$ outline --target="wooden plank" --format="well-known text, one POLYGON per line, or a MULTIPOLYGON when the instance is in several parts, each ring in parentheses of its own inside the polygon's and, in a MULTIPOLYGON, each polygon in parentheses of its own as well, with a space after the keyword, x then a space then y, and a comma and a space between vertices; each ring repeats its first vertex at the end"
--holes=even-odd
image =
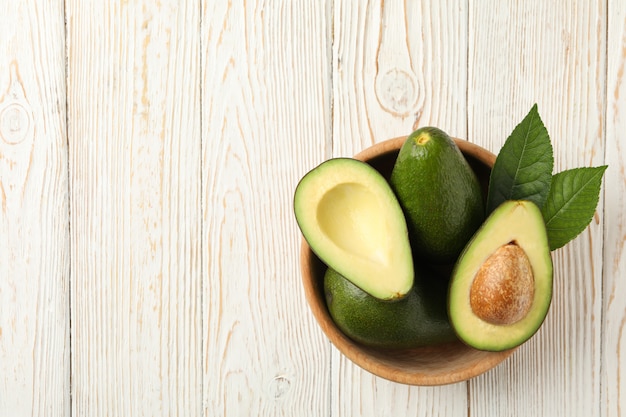
POLYGON ((70 370, 69 345, 69 249, 67 152, 66 133, 63 1, 42 2, 26 1, 0 3, 0 294, 0 416, 21 416, 68 415, 70 408, 69 383, 70 370))
POLYGON ((200 131, 200 2, 171 0, 115 1, 108 2, 72 0, 67 2, 69 132, 70 154, 72 259, 72 413, 78 416, 198 416, 201 411, 201 268, 200 131))
POLYGON ((467 18, 466 5, 454 2, 439 4, 421 4, 417 2, 379 1, 365 5, 357 5, 347 1, 335 1, 334 16, 335 21, 333 77, 334 84, 333 101, 333 119, 334 155, 349 156, 372 144, 391 137, 409 134, 415 122, 418 126, 434 124, 456 137, 466 138, 466 102, 467 18))
POLYGON ((604 258, 603 271, 604 281, 603 296, 604 318, 603 322, 602 371, 601 386, 603 387, 601 416, 619 417, 626 413, 626 385, 621 381, 622 377, 626 378, 626 335, 624 331, 626 326, 626 301, 623 296, 626 292, 626 255, 624 251, 626 240, 626 151, 624 141, 624 132, 626 132, 626 85, 625 80, 626 58, 626 3, 622 1, 608 1, 607 89, 606 124, 606 163, 610 166, 605 174, 604 191, 604 258))
MULTIPOLYGON (((469 17, 469 80, 468 93, 469 135, 472 140, 496 152, 513 129, 535 102, 551 136, 555 154, 555 172, 574 167, 601 165, 604 161, 604 147, 606 8, 603 1, 549 2, 538 1, 518 2, 485 1, 471 3, 469 17)), ((600 361, 601 355, 603 208, 601 203, 594 221, 584 233, 564 248, 553 253, 555 274, 553 302, 546 321, 532 340, 524 345, 504 364, 492 372, 473 381, 470 386, 470 415, 493 416, 511 415, 512 410, 523 410, 530 416, 598 416, 600 409, 600 361)))
MULTIPOLYGON (((436 125, 454 136, 466 138, 466 124, 467 12, 466 5, 453 2, 405 2, 397 0, 378 1, 369 3, 337 0, 334 7, 333 75, 333 156, 350 156, 373 144, 390 138, 409 134, 414 123, 420 126, 436 125)), ((465 383, 439 387, 410 387, 378 378, 356 366, 333 348, 332 385, 332 416, 428 415, 449 416, 467 415, 467 392, 465 383)))
POLYGON ((316 325, 305 301, 298 264, 300 237, 292 211, 293 192, 302 175, 329 155, 330 127, 330 37, 329 2, 232 2, 204 1, 202 14, 203 98, 203 268, 205 279, 203 291, 204 343, 204 416, 328 416, 330 366, 329 345, 316 325))

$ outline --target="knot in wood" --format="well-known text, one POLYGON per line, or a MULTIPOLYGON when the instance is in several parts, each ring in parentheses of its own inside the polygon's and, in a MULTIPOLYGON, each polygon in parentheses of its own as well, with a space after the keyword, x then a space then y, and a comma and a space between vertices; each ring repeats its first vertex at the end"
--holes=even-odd
POLYGON ((380 104, 383 109, 392 114, 400 116, 405 116, 413 110, 418 97, 417 90, 417 84, 413 75, 403 70, 397 68, 393 68, 377 78, 376 89, 377 96, 380 104))
POLYGON ((282 375, 274 377, 270 382, 268 389, 271 397, 275 400, 277 400, 284 396, 290 389, 291 382, 286 376, 282 375))
POLYGON ((26 109, 21 105, 17 103, 10 103, 7 107, 0 111, 0 135, 5 142, 9 144, 17 144, 23 141, 27 137, 31 124, 29 115, 26 109))

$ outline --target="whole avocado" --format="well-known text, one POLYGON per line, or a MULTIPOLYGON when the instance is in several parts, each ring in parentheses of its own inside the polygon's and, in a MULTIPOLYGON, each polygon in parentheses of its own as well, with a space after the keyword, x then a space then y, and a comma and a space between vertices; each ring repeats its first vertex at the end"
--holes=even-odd
POLYGON ((447 294, 447 279, 433 279, 424 275, 423 271, 416 275, 413 287, 405 297, 399 300, 389 301, 374 298, 329 267, 324 275, 324 289, 327 306, 334 322, 344 334, 353 340, 369 347, 392 349, 402 349, 433 345, 458 340, 448 320, 446 304, 447 294))
POLYGON ((390 183, 406 215, 410 238, 414 253, 418 256, 434 263, 445 264, 454 263, 461 251, 484 220, 485 216, 483 197, 478 179, 454 141, 443 131, 435 127, 423 127, 413 132, 407 139, 400 150, 391 174, 390 183))

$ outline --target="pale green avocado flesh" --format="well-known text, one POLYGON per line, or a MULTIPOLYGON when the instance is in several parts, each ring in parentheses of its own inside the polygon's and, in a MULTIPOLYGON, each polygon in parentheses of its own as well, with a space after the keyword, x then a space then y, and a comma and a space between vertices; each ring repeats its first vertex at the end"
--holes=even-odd
POLYGON ((405 217, 395 195, 382 175, 368 164, 351 158, 334 158, 322 163, 304 176, 296 188, 294 199, 294 209, 297 222, 304 237, 314 253, 328 266, 338 272, 364 291, 376 298, 386 300, 403 298, 412 287, 414 278, 413 261, 405 217))
POLYGON ((448 292, 448 312, 451 323, 460 340, 477 349, 491 351, 502 351, 519 346, 535 334, 545 319, 551 302, 552 294, 553 266, 544 221, 539 208, 533 203, 526 201, 506 201, 490 215, 468 243, 454 266, 448 292))

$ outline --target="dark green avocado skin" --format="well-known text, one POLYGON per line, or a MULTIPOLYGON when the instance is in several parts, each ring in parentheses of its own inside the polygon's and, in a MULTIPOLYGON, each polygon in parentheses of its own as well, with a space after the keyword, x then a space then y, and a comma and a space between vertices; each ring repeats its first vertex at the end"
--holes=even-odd
POLYGON ((429 262, 442 264, 454 262, 474 233, 481 225, 485 217, 483 198, 479 181, 452 138, 440 129, 433 127, 424 127, 413 132, 407 139, 400 150, 391 175, 390 183, 406 215, 412 247, 415 254, 429 262), (429 138, 424 143, 420 143, 420 138, 429 138))
POLYGON ((353 284, 335 271, 329 268, 324 277, 324 289, 327 306, 334 322, 345 335, 357 342, 370 347, 390 349, 406 349, 439 344, 458 340, 448 320, 446 304, 447 294, 447 280, 416 275, 413 288, 405 297, 397 301, 382 301, 371 296, 353 284))

